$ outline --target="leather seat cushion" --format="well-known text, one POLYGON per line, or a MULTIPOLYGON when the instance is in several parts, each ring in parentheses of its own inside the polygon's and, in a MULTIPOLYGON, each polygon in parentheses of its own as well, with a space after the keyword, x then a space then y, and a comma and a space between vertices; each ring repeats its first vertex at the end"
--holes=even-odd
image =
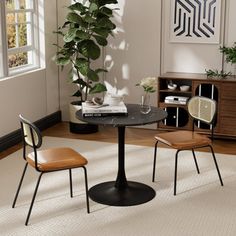
MULTIPOLYGON (((70 148, 64 147, 66 148, 54 148, 43 150, 38 150, 37 153, 38 167, 40 171, 49 171, 67 169, 79 167, 83 166, 87 164, 87 159, 74 150, 70 148)), ((35 167, 35 165, 34 152, 31 152, 27 157, 27 161, 31 166, 35 167)))
POLYGON ((189 149, 203 146, 211 144, 211 140, 207 137, 203 135, 199 134, 195 132, 189 131, 174 131, 176 132, 171 132, 161 133, 155 136, 156 140, 157 140, 173 148, 178 149, 189 149))

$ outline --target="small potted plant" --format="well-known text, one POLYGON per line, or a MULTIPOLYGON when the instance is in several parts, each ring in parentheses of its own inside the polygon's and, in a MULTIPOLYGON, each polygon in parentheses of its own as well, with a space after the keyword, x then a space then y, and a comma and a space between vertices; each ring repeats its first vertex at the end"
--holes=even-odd
POLYGON ((226 61, 227 63, 231 63, 233 65, 234 63, 235 69, 234 67, 235 72, 234 70, 234 75, 236 78, 236 43, 235 41, 232 47, 224 47, 226 46, 220 47, 220 51, 226 56, 226 61))
MULTIPOLYGON (((64 66, 71 66, 71 69, 69 73, 69 77, 77 87, 77 91, 72 95, 78 97, 78 101, 72 102, 73 107, 71 114, 75 117, 75 111, 80 108, 81 102, 88 100, 88 94, 97 94, 106 91, 105 84, 101 83, 99 78, 102 73, 107 72, 104 68, 95 68, 93 62, 101 57, 101 47, 105 47, 108 43, 107 39, 109 35, 113 35, 113 31, 117 26, 110 20, 113 16, 113 11, 116 10, 108 6, 111 4, 117 4, 117 0, 86 0, 81 3, 76 0, 74 0, 74 3, 67 7, 69 11, 63 26, 58 29, 57 34, 63 37, 64 46, 57 45, 58 49, 55 60, 57 65, 63 69, 64 66)), ((86 124, 76 125, 76 117, 70 123, 70 131, 78 133, 85 133, 97 131, 97 127, 86 124)))

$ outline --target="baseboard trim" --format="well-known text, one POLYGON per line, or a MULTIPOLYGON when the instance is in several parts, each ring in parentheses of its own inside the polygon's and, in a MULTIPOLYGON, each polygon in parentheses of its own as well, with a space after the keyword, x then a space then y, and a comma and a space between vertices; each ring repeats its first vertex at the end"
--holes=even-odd
MULTIPOLYGON (((2 137, 0 137, 0 152, 1 152, 21 142, 22 138, 21 137, 21 133, 20 129, 18 129, 2 137)), ((41 119, 34 122, 34 123, 41 131, 46 129, 60 122, 61 122, 62 118, 61 111, 57 111, 57 112, 51 114, 41 119)))

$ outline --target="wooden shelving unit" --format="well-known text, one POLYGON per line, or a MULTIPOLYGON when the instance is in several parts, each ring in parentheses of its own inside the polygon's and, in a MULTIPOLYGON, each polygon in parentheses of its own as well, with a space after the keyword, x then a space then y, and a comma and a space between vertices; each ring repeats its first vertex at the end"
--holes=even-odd
MULTIPOLYGON (((204 74, 173 73, 165 73, 158 78, 158 107, 165 109, 168 113, 167 119, 162 122, 158 123, 158 129, 170 130, 181 129, 188 130, 192 129, 192 120, 188 114, 186 105, 165 103, 165 98, 168 96, 181 96, 189 98, 196 95, 200 95, 215 99, 217 102, 218 109, 217 113, 216 124, 214 128, 216 135, 228 137, 236 137, 236 79, 233 75, 223 79, 217 78, 209 78, 204 74), (182 85, 186 85, 190 86, 189 91, 183 92, 178 88, 182 85), (170 83, 178 84, 175 90, 168 89, 167 85, 170 83)), ((195 126, 195 130, 205 133, 210 133, 209 126, 198 122, 195 126)))

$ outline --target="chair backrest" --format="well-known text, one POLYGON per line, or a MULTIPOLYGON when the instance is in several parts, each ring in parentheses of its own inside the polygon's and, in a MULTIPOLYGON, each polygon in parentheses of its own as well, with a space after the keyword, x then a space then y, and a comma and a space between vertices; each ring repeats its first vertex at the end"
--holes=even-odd
POLYGON ((26 119, 21 115, 19 115, 21 126, 22 133, 25 144, 26 144, 35 149, 38 148, 42 145, 42 137, 41 133, 37 127, 32 123, 26 119))
POLYGON ((217 105, 215 100, 206 97, 200 96, 195 96, 191 98, 190 98, 187 105, 190 116, 196 120, 201 121, 207 124, 213 124, 214 121, 216 116, 217 105))

